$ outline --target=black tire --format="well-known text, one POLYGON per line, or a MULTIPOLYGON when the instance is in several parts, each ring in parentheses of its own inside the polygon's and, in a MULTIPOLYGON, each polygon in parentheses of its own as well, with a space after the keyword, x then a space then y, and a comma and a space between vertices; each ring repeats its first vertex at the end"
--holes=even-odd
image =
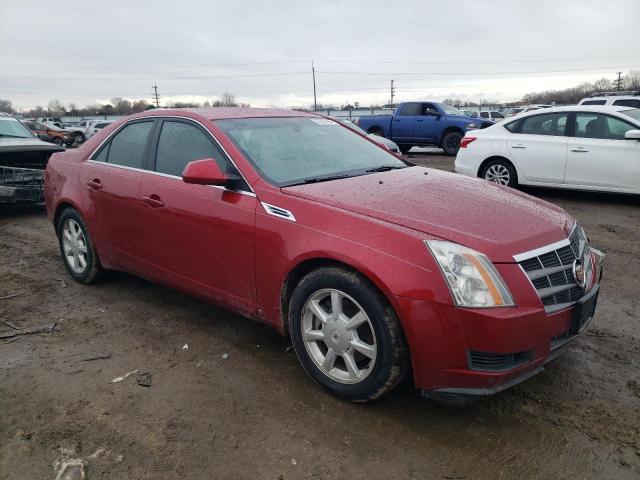
POLYGON ((62 146, 63 144, 63 140, 59 137, 53 137, 52 139, 52 143, 56 144, 54 145, 62 146))
MULTIPOLYGON (((402 328, 392 308, 376 288, 364 276, 340 267, 323 267, 311 272, 303 278, 293 292, 290 303, 288 324, 295 352, 303 368, 315 382, 336 396, 355 402, 365 402, 377 399, 395 387, 407 374, 409 362, 407 345, 402 328), (363 379, 347 383, 337 381, 322 371, 307 349, 302 333, 303 317, 308 302, 313 297, 330 289, 346 294, 342 306, 345 315, 351 318, 346 307, 353 306, 360 307, 367 315, 369 322, 362 324, 366 330, 372 329, 376 337, 364 343, 374 343, 376 351, 374 359, 368 360, 364 355, 360 355, 359 361, 369 365, 369 369, 363 379), (357 304, 350 303, 353 299, 357 304)), ((354 336, 350 332, 346 339, 348 353, 353 357, 359 353, 351 346, 354 336)), ((319 340, 318 345, 324 345, 327 356, 331 340, 319 340)), ((331 323, 327 322, 321 325, 321 329, 334 327, 326 327, 331 323)), ((342 360, 343 370, 348 370, 346 361, 342 360)), ((336 366, 339 360, 347 357, 341 356, 336 358, 336 366)), ((329 318, 333 319, 332 314, 325 311, 329 318)), ((362 339, 356 332, 355 338, 362 339)))
POLYGON ((67 208, 61 213, 56 226, 56 231, 58 238, 59 246, 63 261, 68 272, 77 282, 84 284, 89 284, 95 282, 103 271, 98 258, 89 232, 83 219, 75 209, 71 208, 67 208), (64 230, 68 222, 75 222, 81 231, 84 239, 84 244, 86 251, 84 254, 84 269, 79 263, 79 269, 74 269, 65 252, 64 238, 65 234, 64 230))
POLYGON ((72 136, 74 143, 81 144, 85 141, 85 137, 83 133, 81 132, 74 132, 72 136))
POLYGON ((480 173, 481 177, 489 181, 514 188, 518 186, 517 173, 511 162, 505 159, 491 159, 483 167, 480 173))
POLYGON ((442 148, 447 156, 452 156, 457 155, 460 145, 461 140, 463 137, 462 133, 457 131, 453 131, 446 134, 443 138, 442 144, 442 148))
POLYGON ((412 146, 410 145, 398 145, 399 148, 401 153, 404 155, 408 153, 411 150, 412 146))
POLYGON ((371 127, 368 132, 369 134, 373 134, 379 136, 384 137, 384 134, 381 128, 377 127, 371 127))

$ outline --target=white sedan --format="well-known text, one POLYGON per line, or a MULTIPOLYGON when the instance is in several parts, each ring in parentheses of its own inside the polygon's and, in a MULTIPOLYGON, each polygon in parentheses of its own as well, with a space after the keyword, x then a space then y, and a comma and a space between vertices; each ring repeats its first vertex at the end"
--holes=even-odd
POLYGON ((518 184, 572 189, 605 191, 625 193, 640 193, 640 109, 625 107, 589 105, 551 108, 524 113, 505 121, 480 130, 469 131, 463 139, 455 163, 456 172, 514 187, 518 184))

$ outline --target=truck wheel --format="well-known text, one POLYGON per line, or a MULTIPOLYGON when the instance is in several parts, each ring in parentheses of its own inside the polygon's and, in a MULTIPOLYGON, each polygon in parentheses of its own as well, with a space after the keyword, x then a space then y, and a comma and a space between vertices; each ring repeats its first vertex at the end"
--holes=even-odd
POLYGON ((52 142, 53 143, 58 146, 62 146, 63 142, 63 140, 59 137, 53 137, 52 142))
POLYGON ((85 141, 85 137, 83 133, 81 132, 75 132, 73 135, 73 139, 75 143, 80 144, 81 144, 85 141))
POLYGON ((383 137, 384 137, 384 134, 381 128, 377 127, 373 127, 369 129, 368 133, 383 137))
POLYGON ((456 155, 460 147, 460 143, 463 136, 460 132, 453 131, 455 132, 450 132, 445 135, 442 142, 442 147, 446 155, 452 156, 456 155))

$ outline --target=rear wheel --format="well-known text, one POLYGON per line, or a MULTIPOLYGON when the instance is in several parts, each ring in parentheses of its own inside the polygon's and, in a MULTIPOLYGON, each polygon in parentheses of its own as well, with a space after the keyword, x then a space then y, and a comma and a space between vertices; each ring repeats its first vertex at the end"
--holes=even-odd
POLYGON ((446 155, 453 156, 457 154, 460 147, 460 143, 463 136, 460 132, 454 131, 446 134, 443 139, 442 143, 442 147, 446 155))
POLYGON ((489 160, 484 167, 481 173, 482 178, 494 183, 511 187, 517 187, 517 175, 511 163, 506 160, 500 159, 489 160))
POLYGON ((80 283, 88 284, 94 282, 102 271, 102 268, 97 257, 89 232, 84 221, 75 209, 69 208, 62 212, 57 224, 56 230, 59 241, 60 250, 67 270, 74 279, 80 283))
POLYGON ((53 137, 52 139, 52 143, 56 144, 54 145, 62 146, 63 142, 63 140, 59 137, 53 137))
POLYGON ((395 387, 403 378, 408 368, 406 342, 397 317, 386 301, 370 282, 359 274, 337 267, 325 267, 314 271, 305 276, 293 292, 289 312, 289 326, 295 351, 303 367, 313 380, 335 395, 356 402, 363 402, 376 399, 395 387))
POLYGON ((399 149, 402 154, 406 154, 411 150, 412 146, 410 145, 398 145, 399 149))
POLYGON ((75 132, 73 135, 73 139, 75 143, 80 144, 81 144, 85 141, 85 137, 83 133, 81 132, 75 132))

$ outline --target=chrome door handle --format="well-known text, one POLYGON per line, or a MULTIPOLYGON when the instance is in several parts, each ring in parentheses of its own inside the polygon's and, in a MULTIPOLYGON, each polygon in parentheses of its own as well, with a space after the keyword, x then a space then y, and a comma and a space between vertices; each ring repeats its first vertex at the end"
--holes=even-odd
POLYGON ((142 199, 143 203, 144 203, 154 208, 159 208, 164 206, 164 202, 156 195, 153 195, 149 196, 144 196, 142 199))
POLYGON ((580 148, 571 149, 571 152, 575 152, 584 153, 589 152, 589 150, 579 147, 580 148))
POLYGON ((526 146, 522 145, 512 145, 512 148, 517 149, 526 149, 526 146))

